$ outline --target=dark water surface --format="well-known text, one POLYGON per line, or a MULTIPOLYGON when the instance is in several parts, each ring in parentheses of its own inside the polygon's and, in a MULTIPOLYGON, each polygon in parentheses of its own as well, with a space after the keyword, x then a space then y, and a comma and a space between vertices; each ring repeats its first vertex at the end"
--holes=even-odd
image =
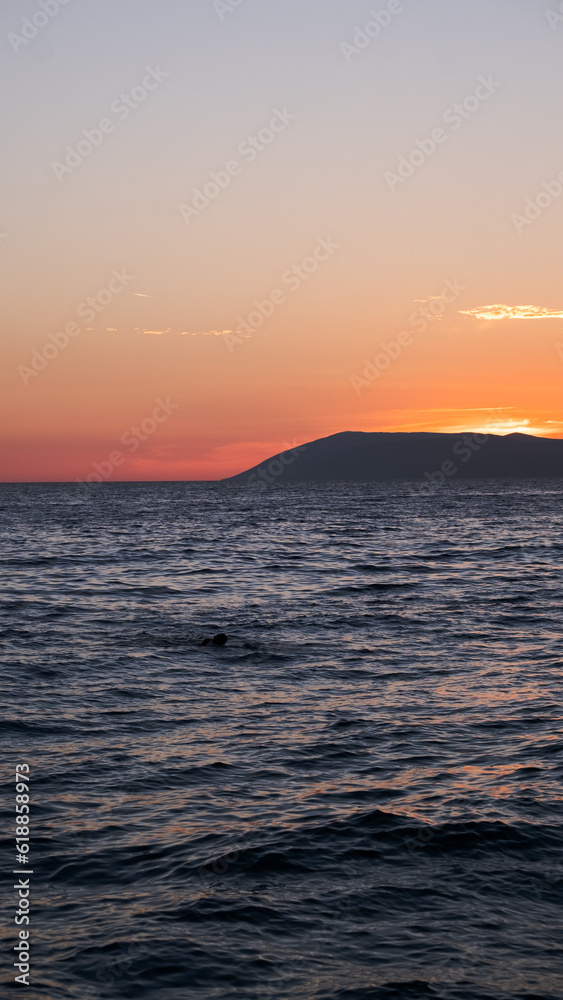
MULTIPOLYGON (((0 488, 3 577, 1 616, 4 789, 1 841, 13 866, 12 764, 27 762, 31 767, 32 989, 14 985, 9 967, 5 995, 62 1000, 369 1000, 563 998, 561 784, 563 776, 561 688, 563 593, 562 481, 556 482, 452 482, 433 497, 414 498, 404 484, 282 485, 259 492, 221 484, 13 485, 0 488), (198 647, 199 640, 222 629, 231 637, 227 648, 198 647)), ((4 954, 9 956, 16 934, 11 911, 4 929, 4 954)))

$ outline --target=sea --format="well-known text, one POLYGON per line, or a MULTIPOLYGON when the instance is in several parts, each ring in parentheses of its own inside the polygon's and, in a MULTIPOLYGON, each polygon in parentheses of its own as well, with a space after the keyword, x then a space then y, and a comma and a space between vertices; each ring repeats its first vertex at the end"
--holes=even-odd
POLYGON ((407 483, 295 484, 279 482, 261 488, 223 483, 4 484, 0 489, 2 552, 2 840, 7 920, 3 922, 3 996, 36 1000, 561 1000, 563 993, 562 669, 563 651, 563 481, 455 481, 420 496, 407 483), (29 984, 15 982, 16 942, 28 948, 29 984), (220 631, 229 637, 224 647, 200 644, 220 631))

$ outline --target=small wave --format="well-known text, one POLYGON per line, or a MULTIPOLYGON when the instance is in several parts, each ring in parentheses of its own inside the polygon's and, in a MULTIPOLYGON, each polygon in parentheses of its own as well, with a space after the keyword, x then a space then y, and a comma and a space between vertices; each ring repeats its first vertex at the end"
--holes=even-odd
POLYGON ((410 583, 373 583, 362 585, 350 585, 337 588, 323 592, 327 595, 338 596, 348 594, 354 594, 374 592, 383 592, 397 590, 414 590, 417 585, 410 583))

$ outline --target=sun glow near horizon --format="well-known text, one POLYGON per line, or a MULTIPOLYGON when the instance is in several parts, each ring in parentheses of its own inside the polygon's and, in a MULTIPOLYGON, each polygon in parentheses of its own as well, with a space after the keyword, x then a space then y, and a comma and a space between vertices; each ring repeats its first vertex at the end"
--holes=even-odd
POLYGON ((503 406, 462 409, 441 409, 418 412, 418 421, 405 420, 406 413, 401 417, 383 422, 381 426, 377 426, 372 423, 366 430, 393 433, 414 433, 419 432, 453 434, 473 433, 506 436, 513 434, 525 434, 529 436, 544 438, 563 438, 563 421, 552 420, 543 414, 529 417, 524 414, 511 415, 516 408, 503 406))
MULTIPOLYGON (((507 436, 511 434, 525 434, 529 436, 540 437, 552 437, 557 435, 545 426, 534 426, 531 420, 517 421, 506 420, 508 421, 502 421, 479 424, 465 425, 453 427, 447 429, 447 433, 464 433, 469 432, 502 436, 507 436)), ((558 433, 563 434, 563 425, 558 433)))

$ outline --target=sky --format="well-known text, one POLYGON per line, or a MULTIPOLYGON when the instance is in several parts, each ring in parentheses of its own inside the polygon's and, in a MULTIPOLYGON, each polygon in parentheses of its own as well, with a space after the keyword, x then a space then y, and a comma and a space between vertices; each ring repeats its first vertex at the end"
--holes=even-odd
POLYGON ((0 199, 2 481, 207 480, 230 476, 294 445, 342 431, 482 431, 563 437, 563 299, 560 240, 563 217, 563 150, 560 133, 563 80, 563 5, 554 0, 221 0, 4 0, 0 10, 3 181, 0 199))

